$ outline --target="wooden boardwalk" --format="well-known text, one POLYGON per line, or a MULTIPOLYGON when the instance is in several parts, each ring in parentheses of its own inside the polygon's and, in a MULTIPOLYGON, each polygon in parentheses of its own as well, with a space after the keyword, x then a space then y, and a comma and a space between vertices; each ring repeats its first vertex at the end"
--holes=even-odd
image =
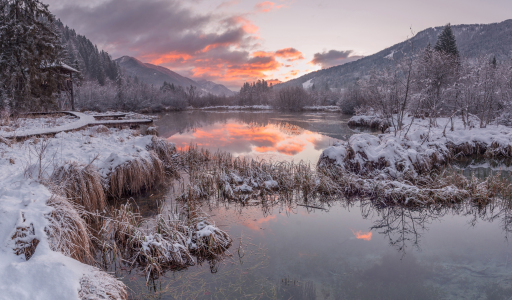
MULTIPOLYGON (((107 115, 109 114, 97 115, 88 115, 83 113, 71 111, 64 111, 55 113, 62 113, 74 116, 78 118, 77 121, 63 125, 50 128, 38 128, 29 130, 12 132, 0 133, 0 137, 7 138, 21 139, 34 136, 51 135, 63 132, 77 130, 85 127, 98 125, 113 126, 126 125, 130 126, 148 124, 154 123, 152 119, 141 119, 119 120, 119 118, 125 117, 127 114, 115 114, 107 115), (111 118, 115 120, 103 120, 106 118, 111 118)), ((53 113, 32 113, 32 115, 47 115, 53 113)))

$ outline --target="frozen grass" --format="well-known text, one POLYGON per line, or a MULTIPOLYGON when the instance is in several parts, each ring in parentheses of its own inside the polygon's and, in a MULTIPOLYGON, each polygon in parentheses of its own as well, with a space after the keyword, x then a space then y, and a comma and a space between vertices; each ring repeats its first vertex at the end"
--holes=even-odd
POLYGON ((163 163, 154 152, 149 152, 137 157, 135 157, 119 165, 112 171, 107 179, 109 190, 109 194, 115 198, 119 198, 125 195, 136 194, 146 189, 150 189, 155 186, 159 185, 165 177, 165 172, 163 163))
POLYGON ((101 176, 96 168, 91 164, 85 165, 81 165, 75 162, 68 163, 56 169, 50 177, 54 184, 61 186, 66 197, 72 201, 84 207, 84 209, 90 212, 102 211, 106 206, 106 199, 101 176))
POLYGON ((143 219, 139 214, 135 212, 130 204, 126 204, 117 209, 113 209, 103 220, 103 225, 98 234, 100 242, 103 246, 103 254, 108 255, 114 250, 132 266, 141 266, 148 280, 156 278, 169 269, 181 269, 195 264, 196 260, 201 261, 205 258, 217 257, 223 254, 231 244, 231 238, 223 231, 211 224, 206 214, 187 208, 185 213, 164 216, 160 213, 151 223, 143 219))
POLYGON ((77 260, 81 262, 90 264, 94 262, 92 252, 93 250, 87 225, 78 212, 79 209, 69 202, 66 198, 58 196, 53 196, 47 201, 47 205, 53 208, 52 212, 45 217, 48 221, 48 225, 45 230, 48 236, 49 243, 52 250, 60 252, 67 256, 77 260))
MULTIPOLYGON (((512 186, 509 179, 502 179, 498 174, 482 180, 475 177, 468 179, 458 172, 442 169, 435 157, 423 160, 421 175, 404 173, 405 175, 399 179, 380 176, 378 172, 369 171, 365 173, 354 171, 355 167, 348 168, 323 158, 315 169, 306 163, 280 162, 276 163, 242 158, 233 158, 229 153, 221 152, 213 153, 190 145, 187 150, 179 154, 180 168, 187 173, 190 183, 181 185, 181 193, 177 199, 183 202, 191 202, 212 199, 236 201, 246 204, 252 201, 263 201, 269 197, 276 197, 282 201, 300 201, 303 205, 312 206, 318 201, 324 202, 343 196, 349 197, 358 196, 366 197, 387 205, 425 206, 435 204, 446 204, 457 203, 467 200, 483 205, 498 198, 511 199, 512 186)), ((366 165, 365 168, 375 168, 372 170, 380 170, 378 166, 366 165)), ((387 165, 382 161, 382 168, 387 165)))
POLYGON ((84 275, 80 280, 80 290, 78 293, 81 300, 124 300, 128 299, 128 297, 125 285, 112 276, 106 273, 99 270, 95 270, 90 274, 84 275))

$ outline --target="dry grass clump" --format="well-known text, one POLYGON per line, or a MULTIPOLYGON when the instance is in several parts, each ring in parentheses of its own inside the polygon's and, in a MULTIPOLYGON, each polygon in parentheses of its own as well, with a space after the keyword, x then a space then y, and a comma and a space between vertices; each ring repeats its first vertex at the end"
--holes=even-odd
POLYGON ((61 187, 66 197, 75 203, 81 205, 89 212, 102 211, 106 206, 106 197, 105 195, 101 176, 96 168, 92 164, 86 165, 81 165, 75 162, 68 163, 54 170, 53 174, 50 177, 53 183, 61 187))
POLYGON ((146 189, 149 189, 160 184, 165 177, 165 170, 162 162, 154 151, 150 151, 148 155, 136 157, 116 167, 110 174, 108 180, 109 192, 113 197, 118 198, 122 197, 123 195, 136 194, 146 189))
POLYGON ((215 257, 225 252, 232 244, 232 240, 227 233, 214 226, 208 221, 206 216, 201 215, 196 212, 194 217, 190 219, 191 230, 189 232, 188 246, 193 253, 200 257, 215 257))
POLYGON ((179 172, 177 166, 178 165, 176 152, 177 153, 175 145, 171 143, 164 139, 154 136, 150 145, 147 146, 147 150, 155 152, 160 160, 162 161, 165 167, 165 170, 168 176, 175 177, 179 177, 179 172))
POLYGON ((256 160, 238 157, 234 158, 228 152, 220 152, 212 153, 206 150, 200 149, 191 145, 188 149, 179 154, 180 166, 188 175, 190 184, 182 185, 182 193, 177 199, 182 202, 188 202, 207 199, 214 197, 245 203, 251 199, 265 199, 269 196, 276 195, 284 200, 291 200, 295 198, 301 198, 307 201, 315 198, 332 196, 343 193, 331 178, 318 173, 307 163, 280 162, 276 163, 263 160, 256 160))
POLYGON ((149 135, 158 136, 158 131, 157 127, 148 127, 146 131, 146 134, 149 135))
POLYGON ((105 133, 110 132, 110 130, 107 126, 103 125, 98 125, 90 128, 90 132, 97 133, 105 133))
POLYGON ((80 280, 80 289, 78 293, 81 300, 128 300, 127 288, 123 283, 112 276, 106 273, 99 270, 94 270, 92 274, 88 274, 83 276, 80 280))
POLYGON ((65 255, 84 263, 90 263, 94 262, 92 252, 92 246, 87 225, 78 212, 77 208, 65 198, 60 196, 53 196, 47 201, 47 205, 53 208, 52 212, 45 216, 49 223, 45 230, 48 236, 50 247, 53 251, 61 252, 65 255))
POLYGON ((99 239, 105 253, 109 251, 117 250, 120 255, 131 265, 137 265, 142 267, 148 280, 159 276, 167 269, 181 269, 195 264, 194 256, 199 257, 219 257, 231 244, 231 240, 227 234, 214 226, 207 220, 209 216, 195 212, 164 216, 160 214, 156 218, 155 222, 148 223, 143 220, 138 213, 134 212, 130 204, 126 204, 117 209, 112 210, 108 217, 104 217, 104 224, 98 233, 99 239), (190 214, 196 217, 190 218, 186 216, 190 214), (183 220, 178 216, 184 216, 183 220))

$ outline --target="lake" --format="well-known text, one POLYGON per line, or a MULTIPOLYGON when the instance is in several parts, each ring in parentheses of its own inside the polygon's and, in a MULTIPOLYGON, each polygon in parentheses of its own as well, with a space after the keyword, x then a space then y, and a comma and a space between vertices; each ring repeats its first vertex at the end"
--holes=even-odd
MULTIPOLYGON (((509 299, 512 295, 512 247, 508 241, 512 220, 512 208, 495 205, 480 207, 465 203, 448 208, 409 209, 397 207, 387 207, 362 199, 349 199, 341 198, 314 208, 271 201, 261 204, 246 205, 217 201, 203 203, 202 209, 211 215, 217 226, 229 233, 234 240, 227 257, 220 261, 210 260, 184 270, 168 272, 147 287, 144 277, 136 272, 118 274, 131 290, 132 299, 509 299)), ((358 132, 347 127, 349 117, 335 113, 326 113, 222 112, 187 111, 162 115, 157 124, 161 136, 176 144, 180 149, 192 144, 212 150, 228 151, 236 155, 276 161, 283 160, 306 161, 314 165, 323 149, 358 132)), ((154 191, 142 199, 141 203, 165 200, 168 206, 173 205, 170 191, 154 191)), ((459 166, 466 171, 476 164, 464 163, 459 166)), ((475 168, 493 168, 482 163, 475 168)))

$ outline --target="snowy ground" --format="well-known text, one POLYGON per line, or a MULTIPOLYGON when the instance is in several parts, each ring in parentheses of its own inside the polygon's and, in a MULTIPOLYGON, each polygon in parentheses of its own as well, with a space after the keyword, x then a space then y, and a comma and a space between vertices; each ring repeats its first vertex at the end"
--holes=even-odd
POLYGON ((203 110, 272 110, 273 108, 269 105, 254 105, 250 106, 211 106, 200 108, 198 109, 203 110))
MULTIPOLYGON (((268 105, 254 105, 250 106, 211 106, 200 108, 198 109, 203 110, 273 110, 272 106, 268 105)), ((322 111, 337 112, 341 111, 340 107, 336 106, 306 106, 302 109, 305 111, 322 111)))
MULTIPOLYGON (((68 120, 66 121, 61 121, 60 125, 55 122, 51 122, 49 127, 41 126, 45 118, 27 118, 19 119, 15 122, 21 122, 27 126, 19 127, 15 130, 0 131, 0 138, 30 137, 36 135, 44 135, 53 134, 66 131, 76 130, 88 126, 104 124, 113 125, 122 125, 126 123, 137 123, 144 124, 142 123, 153 122, 143 115, 132 113, 126 113, 122 118, 114 119, 95 118, 99 114, 90 112, 85 113, 77 112, 66 112, 72 118, 65 119, 62 116, 62 120, 68 120)), ((103 114, 101 115, 104 117, 107 115, 103 114)))
MULTIPOLYGON (((354 135, 346 142, 327 148, 323 153, 321 159, 329 159, 330 162, 357 174, 379 176, 384 179, 402 179, 406 177, 415 177, 420 173, 429 169, 422 170, 422 167, 445 161, 446 159, 463 155, 485 149, 487 155, 510 156, 509 150, 512 145, 512 128, 501 125, 490 125, 485 128, 479 128, 474 120, 472 125, 465 128, 461 120, 454 120, 452 132, 450 119, 444 118, 438 118, 436 126, 429 126, 429 119, 415 119, 409 129, 411 118, 405 118, 406 129, 395 133, 391 127, 390 132, 376 136, 363 133, 354 135)), ((376 118, 372 116, 357 116, 352 119, 358 121, 365 118, 369 123, 376 118)))
POLYGON ((13 132, 23 130, 29 130, 45 128, 51 128, 64 125, 75 122, 79 120, 77 117, 69 115, 65 115, 61 116, 39 116, 23 118, 24 117, 8 120, 10 121, 0 124, 0 135, 3 133, 13 132))
POLYGON ((45 231, 48 227, 48 215, 53 209, 46 203, 53 196, 48 188, 41 183, 52 174, 53 170, 67 162, 75 161, 84 164, 92 163, 98 167, 103 174, 108 173, 112 168, 133 156, 146 152, 146 147, 151 141, 151 136, 139 136, 136 131, 111 129, 105 131, 105 126, 97 126, 74 132, 60 133, 53 138, 46 140, 35 138, 9 145, 0 142, 0 299, 107 299, 109 298, 85 298, 89 289, 96 289, 95 294, 106 296, 106 292, 112 292, 111 285, 118 284, 116 280, 88 265, 83 264, 60 253, 52 251, 45 231), (16 245, 13 236, 19 227, 26 227, 33 230, 25 239, 36 238, 40 241, 33 256, 27 261, 23 255, 16 255, 14 249, 16 245), (82 298, 78 296, 81 289, 82 298))

